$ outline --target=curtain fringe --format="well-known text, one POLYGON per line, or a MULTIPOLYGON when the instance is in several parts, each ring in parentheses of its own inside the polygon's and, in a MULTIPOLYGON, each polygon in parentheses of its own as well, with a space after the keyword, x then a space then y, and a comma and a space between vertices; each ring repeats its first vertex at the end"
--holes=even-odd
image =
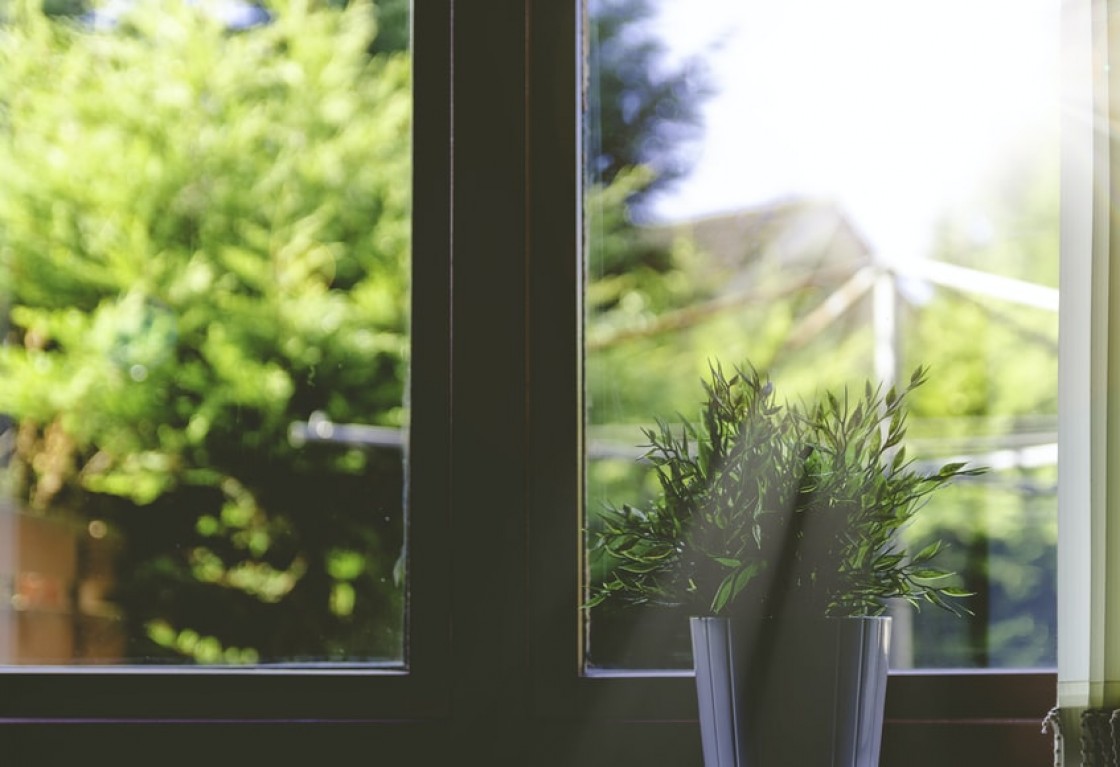
POLYGON ((1042 731, 1044 734, 1048 730, 1054 735, 1054 767, 1064 767, 1064 740, 1060 722, 1060 708, 1056 706, 1047 713, 1042 723, 1042 731))
MULTIPOLYGON (((1080 767, 1120 767, 1120 709, 1094 708, 1082 712, 1080 718, 1080 767)), ((1054 736, 1054 767, 1065 767, 1064 750, 1065 735, 1061 726, 1060 709, 1056 706, 1048 713, 1043 722, 1043 732, 1050 730, 1054 736)))

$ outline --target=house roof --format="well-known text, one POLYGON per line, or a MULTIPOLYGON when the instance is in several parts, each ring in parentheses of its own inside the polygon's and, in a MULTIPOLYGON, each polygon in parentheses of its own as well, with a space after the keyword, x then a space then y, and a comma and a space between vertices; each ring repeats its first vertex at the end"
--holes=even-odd
POLYGON ((822 285, 831 285, 843 280, 874 260, 871 247, 842 210, 832 201, 805 199, 790 199, 752 208, 689 220, 655 225, 647 228, 647 234, 654 242, 665 245, 684 239, 690 240, 705 256, 712 269, 721 273, 725 293, 739 292, 751 287, 765 274, 774 274, 776 269, 792 280, 800 282, 817 274, 822 285))

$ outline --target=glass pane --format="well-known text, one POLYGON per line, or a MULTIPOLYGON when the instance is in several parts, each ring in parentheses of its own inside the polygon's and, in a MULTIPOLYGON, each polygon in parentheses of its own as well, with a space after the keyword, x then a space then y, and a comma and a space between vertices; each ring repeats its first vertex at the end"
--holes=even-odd
MULTIPOLYGON (((959 459, 991 470, 938 492, 901 536, 912 552, 941 539, 940 566, 956 573, 947 585, 975 594, 959 602, 972 613, 961 617, 927 606, 918 613, 893 601, 895 667, 1038 667, 1055 663, 1059 3, 1055 0, 962 0, 920 5, 877 0, 802 3, 630 0, 592 0, 586 154, 587 280, 585 346, 587 447, 586 500, 591 594, 626 562, 601 548, 609 508, 653 509, 661 491, 646 454, 644 429, 698 418, 710 365, 751 366, 771 381, 778 403, 815 403, 825 391, 862 393, 865 385, 905 385, 916 366, 928 366, 928 381, 909 395, 907 455, 922 472, 959 459)), ((626 608, 609 599, 588 611, 588 668, 689 668, 687 623, 673 607, 626 608)))
POLYGON ((0 509, 0 662, 8 664, 309 664, 325 662, 400 664, 404 656, 404 394, 409 360, 410 138, 411 104, 407 0, 338 6, 327 3, 111 3, 91 9, 63 3, 42 14, 11 0, 0 28, 0 303, 4 325, 0 361, 3 496, 0 509))

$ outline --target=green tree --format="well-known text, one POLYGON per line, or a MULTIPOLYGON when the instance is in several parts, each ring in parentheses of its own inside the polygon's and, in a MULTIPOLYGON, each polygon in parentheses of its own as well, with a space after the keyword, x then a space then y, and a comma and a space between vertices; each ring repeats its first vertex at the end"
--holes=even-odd
POLYGON ((589 8, 592 19, 588 66, 594 77, 590 90, 588 123, 592 126, 588 161, 591 180, 607 186, 629 169, 643 165, 654 173, 647 186, 631 192, 629 203, 636 208, 661 189, 683 176, 691 168, 690 144, 698 137, 701 127, 699 109, 705 98, 711 94, 710 83, 701 60, 696 56, 676 65, 668 63, 665 43, 649 27, 658 10, 657 0, 593 0, 589 8))
POLYGON ((402 546, 402 472, 399 450, 293 443, 289 427, 319 411, 334 421, 402 426, 407 359, 409 212, 409 66, 405 54, 370 54, 375 16, 363 3, 342 9, 278 2, 267 25, 232 35, 186 4, 137 9, 115 33, 95 33, 24 7, 14 14, 0 44, 0 264, 11 314, 6 343, 0 350, 0 409, 18 422, 16 448, 7 472, 9 487, 33 511, 104 519, 124 535, 116 599, 126 608, 130 656, 226 661, 399 656, 403 591, 393 577, 402 546))

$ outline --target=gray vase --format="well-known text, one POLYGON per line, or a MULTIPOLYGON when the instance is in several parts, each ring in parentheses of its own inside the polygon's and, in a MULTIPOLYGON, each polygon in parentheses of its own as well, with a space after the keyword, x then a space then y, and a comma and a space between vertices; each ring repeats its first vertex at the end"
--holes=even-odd
POLYGON ((691 631, 705 767, 878 767, 888 666, 890 617, 782 620, 764 620, 750 624, 734 623, 726 618, 691 618, 691 631))

